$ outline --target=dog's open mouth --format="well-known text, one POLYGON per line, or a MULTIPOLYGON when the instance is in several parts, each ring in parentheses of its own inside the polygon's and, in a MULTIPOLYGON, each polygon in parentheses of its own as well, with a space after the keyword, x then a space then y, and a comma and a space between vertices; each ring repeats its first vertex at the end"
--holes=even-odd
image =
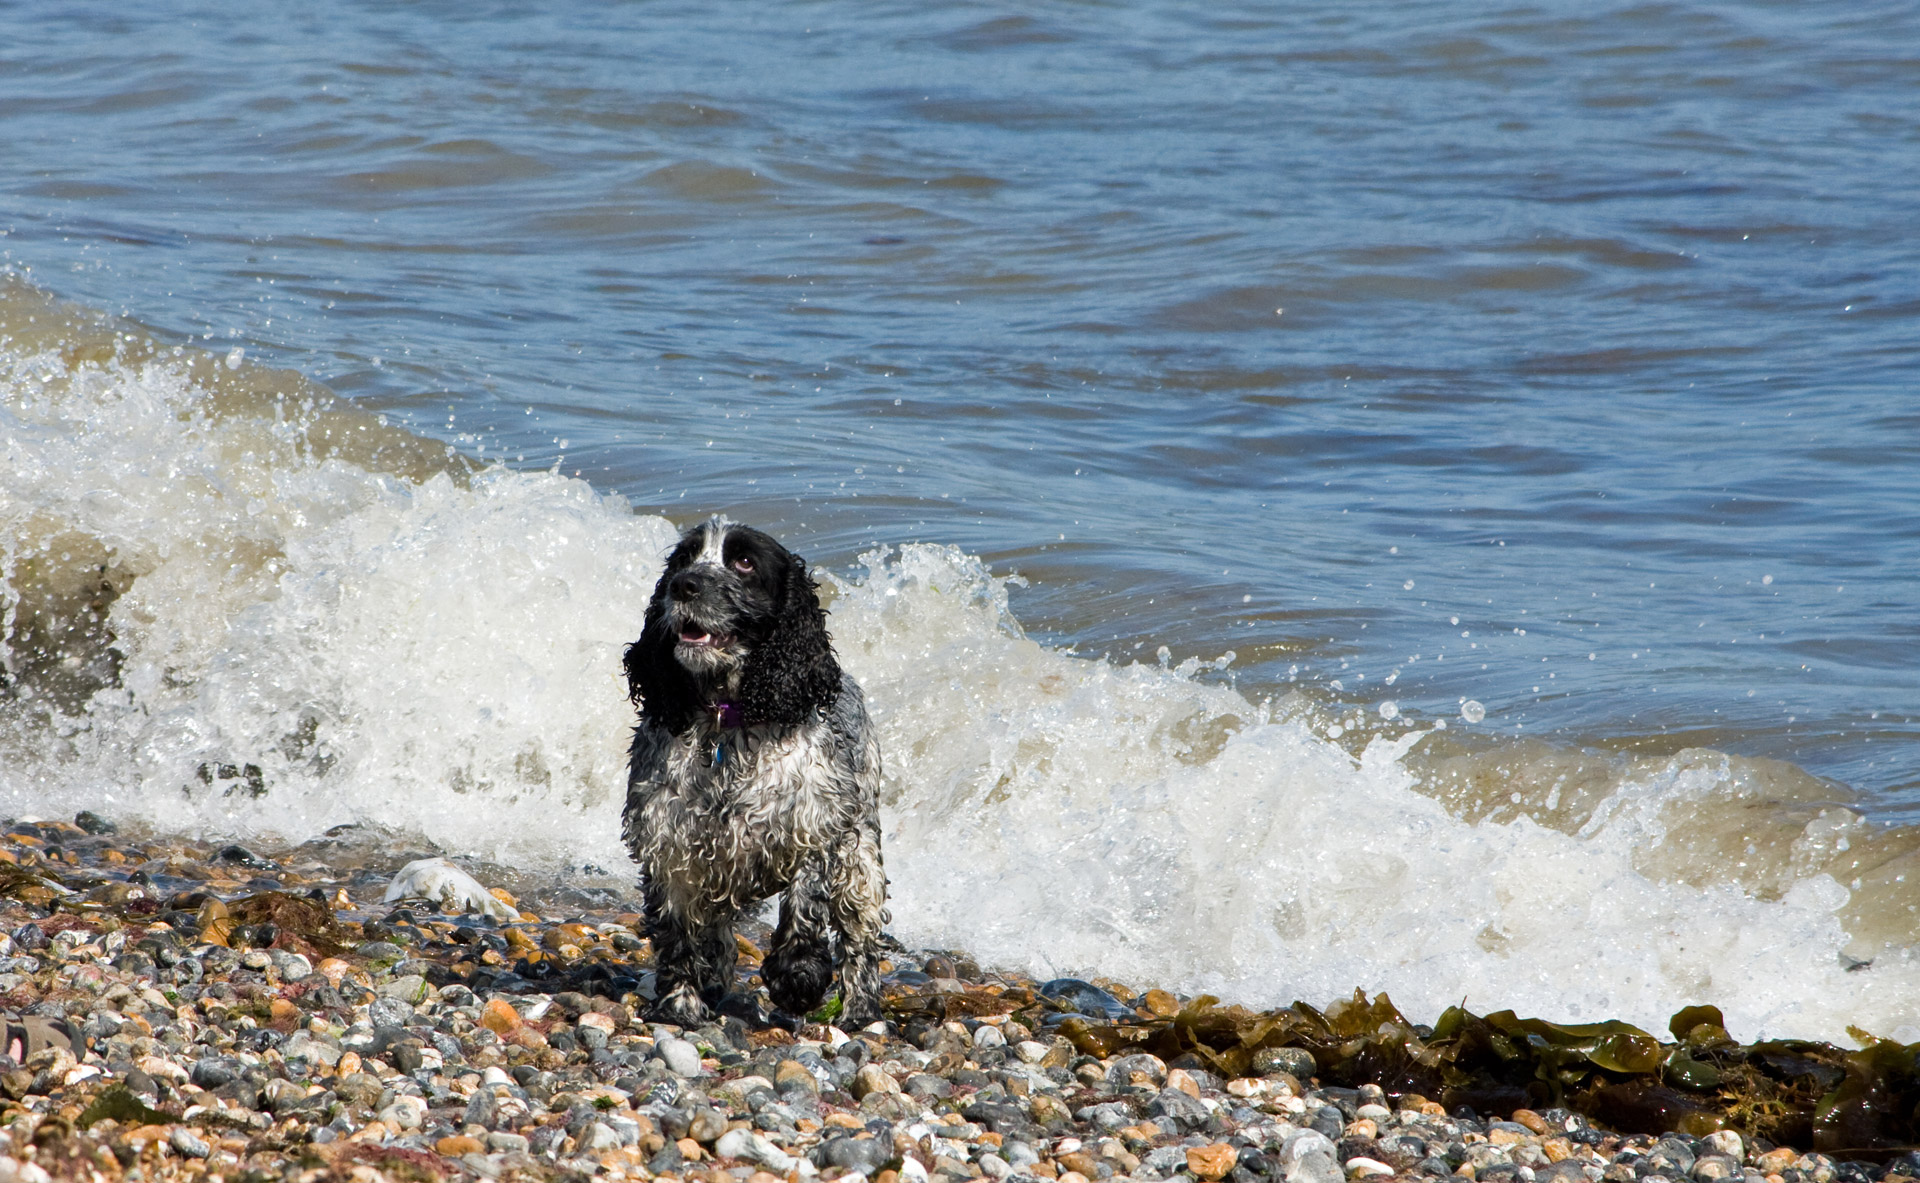
POLYGON ((695 625, 683 625, 680 629, 678 637, 680 644, 695 647, 703 647, 720 648, 730 644, 733 638, 730 634, 718 634, 710 632, 695 625))

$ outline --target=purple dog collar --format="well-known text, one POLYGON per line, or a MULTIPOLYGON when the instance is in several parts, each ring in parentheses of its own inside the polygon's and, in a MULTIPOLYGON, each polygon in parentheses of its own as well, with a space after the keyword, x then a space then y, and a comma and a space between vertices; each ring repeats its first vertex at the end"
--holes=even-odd
POLYGON ((743 712, 738 704, 731 702, 720 702, 713 705, 717 723, 720 727, 728 729, 740 729, 744 724, 743 712))

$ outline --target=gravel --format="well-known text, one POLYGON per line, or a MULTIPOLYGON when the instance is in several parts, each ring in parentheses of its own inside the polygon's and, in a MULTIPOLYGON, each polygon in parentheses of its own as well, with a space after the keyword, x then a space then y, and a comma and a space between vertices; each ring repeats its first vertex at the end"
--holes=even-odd
MULTIPOLYGON (((794 1032, 725 1018, 690 1030, 646 1021, 650 953, 620 901, 541 906, 493 893, 508 921, 379 899, 400 859, 370 871, 338 870, 309 857, 121 839, 101 817, 80 824, 15 823, 0 845, 0 986, 9 1009, 66 1016, 87 1035, 84 1056, 48 1049, 19 1064, 0 1056, 0 1183, 158 1181, 408 1183, 453 1179, 670 1179, 690 1183, 959 1183, 970 1181, 1328 1183, 1375 1177, 1476 1179, 1476 1183, 1857 1183, 1920 1176, 1920 1162, 1849 1163, 1721 1130, 1705 1137, 1621 1135, 1563 1109, 1518 1110, 1489 1119, 1365 1082, 1319 1082, 1312 1055, 1299 1048, 1264 1048, 1243 1077, 1223 1081, 1190 1056, 1084 1055, 1049 1021, 1071 1014, 1104 1018, 1188 1001, 1119 984, 986 973, 961 954, 896 952, 884 967, 891 1022, 855 1032, 811 1022, 794 1032)), ((762 927, 742 940, 741 986, 755 983, 762 927)))

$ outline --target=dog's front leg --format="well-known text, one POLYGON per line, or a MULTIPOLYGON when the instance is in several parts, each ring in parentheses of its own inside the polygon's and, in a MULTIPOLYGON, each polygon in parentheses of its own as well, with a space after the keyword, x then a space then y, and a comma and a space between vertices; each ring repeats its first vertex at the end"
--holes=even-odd
POLYGON ((831 982, 833 970, 832 952, 828 937, 829 915, 824 860, 817 856, 808 859, 782 894, 779 920, 768 955, 762 966, 762 979, 776 1008, 801 1018, 819 1007, 831 982))
POLYGON ((695 1027, 708 1021, 725 996, 732 980, 738 949, 732 935, 731 919, 704 918, 700 924, 669 910, 654 916, 651 926, 655 955, 657 999, 651 1014, 655 1019, 683 1027, 695 1027))
POLYGON ((708 1019, 708 1009, 701 997, 696 965, 695 941, 679 917, 667 917, 655 926, 653 940, 655 953, 657 1000, 651 1011, 653 1019, 683 1027, 696 1027, 708 1019))
POLYGON ((842 1006, 840 1026, 853 1031, 881 1019, 879 988, 880 936, 889 916, 886 910, 886 881, 877 827, 863 824, 851 839, 842 843, 834 852, 829 869, 829 897, 832 919, 840 938, 840 967, 842 1006))

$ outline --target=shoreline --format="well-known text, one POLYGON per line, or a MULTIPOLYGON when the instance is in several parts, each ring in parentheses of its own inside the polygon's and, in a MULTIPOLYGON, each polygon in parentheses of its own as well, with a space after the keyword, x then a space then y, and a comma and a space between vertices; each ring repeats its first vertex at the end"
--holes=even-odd
MULTIPOLYGON (((631 911, 517 900, 498 888, 483 903, 498 916, 444 915, 420 900, 382 901, 393 870, 277 862, 239 847, 118 836, 111 823, 84 812, 73 822, 12 823, 0 843, 0 1003, 10 1017, 64 1016, 83 1037, 84 1056, 53 1047, 0 1064, 0 1183, 71 1179, 355 1180, 627 1178, 742 1183, 861 1177, 879 1183, 1148 1180, 1326 1183, 1371 1176, 1462 1177, 1481 1183, 1715 1183, 1856 1183, 1920 1175, 1914 1127, 1920 1048, 1877 1041, 1859 1052, 1805 1041, 1735 1044, 1710 1006, 1676 1014, 1668 1040, 1619 1023, 1574 1025, 1450 1010, 1429 1026, 1409 1021, 1383 996, 1261 1012, 1098 978, 1090 982, 988 972, 960 952, 893 950, 885 967, 886 1028, 850 1033, 813 1021, 792 1031, 724 1018, 689 1032, 645 1021, 650 953, 631 911)), ((741 987, 752 989, 766 926, 741 926, 741 987)))

